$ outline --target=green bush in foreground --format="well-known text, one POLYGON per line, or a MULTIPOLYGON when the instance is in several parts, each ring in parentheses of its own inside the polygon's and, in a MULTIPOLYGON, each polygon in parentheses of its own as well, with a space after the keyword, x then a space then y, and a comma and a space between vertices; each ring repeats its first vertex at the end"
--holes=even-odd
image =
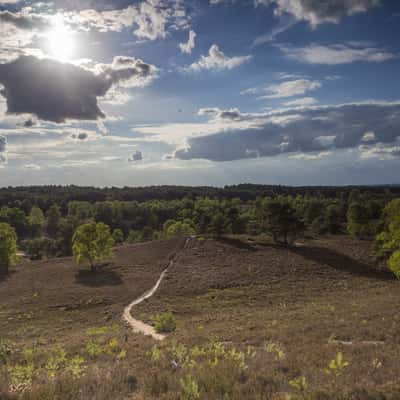
POLYGON ((173 314, 169 312, 157 315, 154 319, 155 325, 155 329, 157 333, 167 333, 172 332, 176 330, 176 320, 173 314))

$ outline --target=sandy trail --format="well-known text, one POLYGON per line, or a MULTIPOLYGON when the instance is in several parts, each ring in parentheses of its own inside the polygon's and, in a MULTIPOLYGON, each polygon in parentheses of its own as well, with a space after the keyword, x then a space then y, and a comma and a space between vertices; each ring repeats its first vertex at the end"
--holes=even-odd
MULTIPOLYGON (((155 285, 141 296, 133 301, 124 309, 122 318, 129 324, 135 333, 142 333, 147 336, 151 336, 154 340, 163 340, 165 337, 165 335, 160 334, 155 331, 154 327, 132 317, 131 311, 134 306, 139 304, 149 298, 153 296, 158 289, 166 274, 168 270, 172 267, 178 256, 179 250, 178 250, 168 264, 167 267, 161 274, 155 285)), ((192 238, 187 238, 181 250, 185 249, 191 239, 192 238)))

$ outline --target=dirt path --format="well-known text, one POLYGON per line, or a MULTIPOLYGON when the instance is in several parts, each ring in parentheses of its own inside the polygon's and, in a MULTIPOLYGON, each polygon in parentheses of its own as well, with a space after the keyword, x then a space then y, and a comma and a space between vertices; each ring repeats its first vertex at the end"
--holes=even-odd
POLYGON ((134 306, 139 304, 145 300, 153 296, 158 289, 166 274, 168 269, 172 267, 178 256, 179 252, 186 248, 188 244, 192 238, 190 237, 185 240, 182 249, 178 250, 168 264, 167 267, 161 274, 155 285, 141 296, 133 301, 124 309, 122 318, 130 325, 135 333, 142 333, 147 336, 151 336, 154 340, 163 340, 165 337, 165 335, 160 334, 155 331, 154 327, 132 317, 131 311, 134 306))

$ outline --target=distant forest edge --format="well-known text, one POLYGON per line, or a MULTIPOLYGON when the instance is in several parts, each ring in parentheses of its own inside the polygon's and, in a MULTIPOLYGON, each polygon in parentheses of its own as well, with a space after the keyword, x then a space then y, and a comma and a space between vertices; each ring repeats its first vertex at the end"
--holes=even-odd
POLYGON ((45 209, 56 203, 61 206, 71 201, 86 201, 91 203, 106 201, 128 201, 175 200, 185 198, 194 199, 198 197, 206 197, 222 199, 239 199, 243 201, 254 200, 258 197, 272 197, 280 195, 287 196, 294 196, 299 195, 303 196, 333 198, 341 198, 348 197, 352 190, 357 190, 362 194, 372 194, 379 197, 400 197, 400 185, 348 186, 291 186, 247 184, 239 184, 224 187, 198 186, 166 186, 126 187, 120 188, 114 187, 100 188, 69 185, 71 186, 36 186, 8 187, 0 188, 0 206, 13 205, 15 201, 28 200, 45 209))

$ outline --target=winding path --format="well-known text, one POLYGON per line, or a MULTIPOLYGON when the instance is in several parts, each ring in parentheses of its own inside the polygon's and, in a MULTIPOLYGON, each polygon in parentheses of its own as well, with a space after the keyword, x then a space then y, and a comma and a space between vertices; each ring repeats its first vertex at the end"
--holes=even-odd
POLYGON ((182 249, 177 251, 174 256, 169 262, 165 270, 161 274, 155 285, 141 296, 133 301, 124 309, 122 318, 129 324, 135 333, 141 333, 147 336, 151 336, 154 340, 163 340, 165 337, 165 335, 157 333, 154 328, 154 327, 132 317, 131 312, 132 308, 137 305, 141 303, 145 300, 153 296, 158 289, 166 274, 168 270, 172 267, 178 256, 179 251, 185 249, 192 237, 188 237, 185 241, 182 249))

